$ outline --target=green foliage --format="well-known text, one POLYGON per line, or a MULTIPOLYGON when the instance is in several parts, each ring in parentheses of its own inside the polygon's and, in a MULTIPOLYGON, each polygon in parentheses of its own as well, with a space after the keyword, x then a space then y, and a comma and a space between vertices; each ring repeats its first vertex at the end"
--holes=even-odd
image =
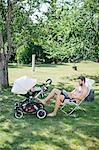
MULTIPOLYGON (((22 1, 17 2, 12 2, 11 1, 12 5, 11 25, 13 44, 13 49, 15 54, 16 49, 20 48, 20 46, 25 45, 24 49, 26 49, 22 52, 27 53, 20 56, 22 56, 20 61, 19 62, 19 58, 17 58, 18 62, 25 63, 30 63, 31 60, 30 57, 31 54, 34 53, 36 54, 36 59, 43 59, 46 61, 52 61, 56 62, 61 61, 61 62, 70 61, 74 61, 90 59, 90 60, 99 61, 98 35, 98 1, 96 0, 89 0, 83 1, 79 0, 63 1, 58 1, 56 0, 52 1, 40 0, 28 1, 26 2, 22 0, 22 1), (37 14, 37 17, 36 15, 38 22, 37 24, 32 21, 30 17, 37 9, 40 13, 40 4, 49 3, 50 6, 47 13, 43 13, 46 17, 45 22, 42 18, 40 19, 37 14), (31 49, 28 48, 30 47, 29 43, 33 43, 31 49), (37 45, 36 49, 33 45, 37 45), (39 49, 39 51, 37 47, 41 47, 39 49), (27 59, 27 55, 29 56, 27 59)), ((6 6, 6 2, 3 2, 1 8, 2 6, 2 12, 0 8, 0 10, 3 15, 2 29, 3 31, 4 42, 5 46, 7 44, 6 27, 6 13, 7 9, 6 6)))
POLYGON ((22 64, 28 64, 32 62, 32 54, 36 54, 36 60, 39 61, 39 59, 44 60, 42 59, 47 57, 44 56, 43 50, 41 46, 36 45, 35 46, 33 42, 30 41, 26 43, 27 44, 21 45, 18 49, 17 47, 16 55, 16 59, 19 64, 21 63, 22 64))
POLYGON ((24 45, 20 46, 17 50, 16 55, 17 62, 20 63, 26 64, 31 62, 32 50, 31 50, 26 46, 28 45, 24 45))
POLYGON ((75 1, 71 1, 70 3, 60 2, 61 3, 57 6, 54 0, 54 2, 52 1, 50 5, 51 7, 49 13, 47 14, 48 18, 48 20, 41 25, 41 21, 40 24, 36 27, 40 29, 36 33, 39 34, 37 42, 44 48, 48 58, 52 58, 54 60, 62 60, 60 61, 68 60, 72 61, 71 60, 88 59, 94 60, 99 59, 99 54, 98 56, 99 51, 98 46, 98 21, 97 23, 98 15, 98 2, 96 1, 88 0, 84 2, 82 2, 77 0, 75 1))

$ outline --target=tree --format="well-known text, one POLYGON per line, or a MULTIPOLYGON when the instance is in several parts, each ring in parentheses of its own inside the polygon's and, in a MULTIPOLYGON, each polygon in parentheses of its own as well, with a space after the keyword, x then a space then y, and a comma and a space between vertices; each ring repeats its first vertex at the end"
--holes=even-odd
POLYGON ((17 48, 20 43, 21 46, 23 41, 24 42, 26 42, 30 37, 29 35, 28 37, 30 31, 28 29, 28 23, 31 27, 31 24, 29 24, 30 21, 29 14, 30 16, 32 12, 33 14, 33 9, 37 7, 43 1, 39 0, 30 1, 20 0, 16 1, 18 0, 13 1, 9 0, 0 0, 0 67, 0 86, 8 86, 8 61, 10 57, 13 52, 12 50, 17 48), (22 42, 18 42, 18 45, 17 44, 17 37, 18 35, 21 39, 22 36, 22 42), (21 13, 21 17, 20 19, 20 15, 21 13), (13 39, 13 44, 12 42, 13 39), (12 12, 13 10, 13 14, 12 12))
POLYGON ((5 40, 3 36, 3 32, 4 28, 2 27, 6 26, 7 28, 8 44, 8 49, 10 52, 11 46, 11 32, 10 28, 11 12, 11 4, 10 0, 7 1, 8 6, 7 9, 7 17, 4 13, 5 10, 4 5, 5 5, 2 0, 0 2, 2 10, 1 8, 0 11, 1 9, 0 14, 1 21, 0 28, 0 69, 1 67, 0 72, 0 86, 2 86, 7 87, 9 83, 8 82, 8 55, 7 51, 4 46, 4 40, 5 40), (6 25, 3 21, 6 20, 7 26, 6 25))
POLYGON ((68 60, 89 59, 94 60, 99 56, 98 43, 98 22, 97 24, 98 16, 98 2, 94 0, 81 1, 79 0, 73 0, 69 2, 64 1, 57 4, 57 1, 51 1, 49 13, 48 11, 47 16, 48 17, 47 21, 41 24, 37 25, 37 30, 39 25, 39 30, 36 31, 38 35, 38 40, 37 42, 44 48, 48 58, 52 58, 54 60, 60 60, 62 61, 66 59, 68 60))

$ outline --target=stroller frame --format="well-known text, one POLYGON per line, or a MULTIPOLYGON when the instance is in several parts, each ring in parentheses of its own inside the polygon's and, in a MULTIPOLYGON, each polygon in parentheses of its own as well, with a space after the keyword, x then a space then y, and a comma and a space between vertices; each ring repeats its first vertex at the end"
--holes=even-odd
POLYGON ((44 108, 44 105, 38 102, 37 103, 37 98, 40 96, 44 97, 43 96, 46 91, 47 91, 49 86, 52 82, 52 81, 51 79, 47 79, 45 83, 41 85, 40 89, 33 92, 31 90, 29 91, 25 94, 19 94, 26 97, 23 101, 19 102, 17 102, 15 103, 14 114, 15 118, 16 118, 18 119, 23 117, 23 115, 28 113, 28 114, 32 113, 30 114, 36 114, 37 118, 42 119, 46 117, 47 116, 47 112, 44 108))

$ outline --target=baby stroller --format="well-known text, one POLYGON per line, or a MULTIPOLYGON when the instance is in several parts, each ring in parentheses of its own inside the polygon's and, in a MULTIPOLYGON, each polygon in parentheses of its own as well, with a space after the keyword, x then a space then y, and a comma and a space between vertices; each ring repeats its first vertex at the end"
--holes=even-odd
POLYGON ((37 99, 39 96, 43 97, 44 93, 47 91, 49 86, 52 82, 52 80, 51 79, 45 80, 47 81, 40 86, 41 87, 36 87, 37 80, 24 76, 24 77, 19 78, 15 81, 11 91, 12 92, 16 94, 19 94, 26 97, 25 98, 24 100, 20 102, 16 102, 15 104, 14 113, 15 118, 22 118, 24 114, 36 114, 36 116, 40 119, 42 119, 46 117, 47 115, 47 113, 45 109, 44 110, 44 105, 38 102, 37 103, 37 99))

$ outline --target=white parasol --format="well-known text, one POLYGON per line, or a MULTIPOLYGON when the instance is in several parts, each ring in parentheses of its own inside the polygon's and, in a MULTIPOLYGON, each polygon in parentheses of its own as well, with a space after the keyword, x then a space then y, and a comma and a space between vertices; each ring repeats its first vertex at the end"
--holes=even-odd
POLYGON ((14 84, 11 90, 11 92, 15 93, 16 94, 26 94, 32 87, 36 85, 37 81, 36 79, 33 79, 26 76, 22 76, 24 77, 21 77, 15 80, 14 84))

